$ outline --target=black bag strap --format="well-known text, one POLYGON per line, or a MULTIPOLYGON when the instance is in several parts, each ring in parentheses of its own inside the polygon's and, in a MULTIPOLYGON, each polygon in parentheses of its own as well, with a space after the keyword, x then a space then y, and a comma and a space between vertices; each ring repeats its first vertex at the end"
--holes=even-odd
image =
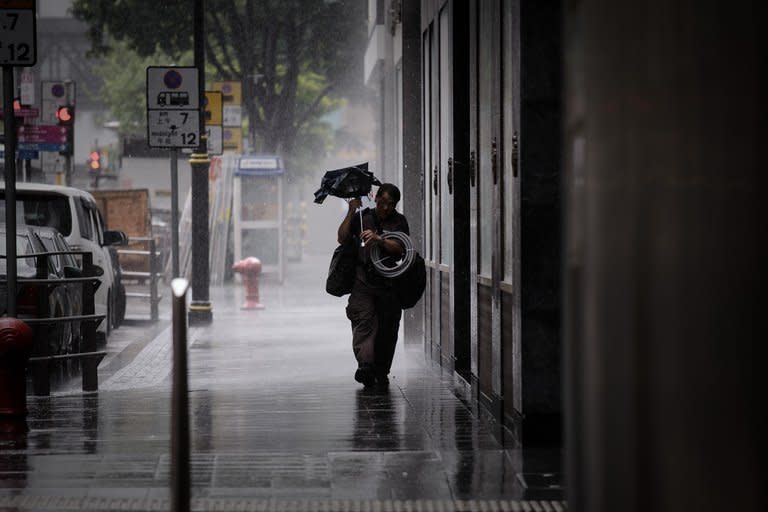
POLYGON ((365 208, 362 213, 362 217, 364 218, 369 215, 372 216, 375 230, 376 230, 377 234, 382 234, 383 230, 380 221, 378 217, 375 213, 375 210, 371 208, 365 208))

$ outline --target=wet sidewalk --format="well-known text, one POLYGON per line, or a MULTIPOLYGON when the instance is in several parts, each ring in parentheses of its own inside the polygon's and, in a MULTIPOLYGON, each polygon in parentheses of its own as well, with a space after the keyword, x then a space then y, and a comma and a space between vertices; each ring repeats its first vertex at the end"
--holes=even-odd
MULTIPOLYGON (((487 427, 453 393, 449 383, 425 360, 420 346, 399 344, 388 390, 367 391, 352 379, 356 367, 348 321, 343 312, 347 301, 324 293, 325 255, 291 265, 283 285, 264 278, 261 288, 262 311, 240 311, 244 290, 238 285, 211 288, 214 322, 209 326, 189 329, 189 371, 193 510, 561 510, 564 491, 559 487, 560 450, 527 450, 500 444, 487 427)), ((3 438, 0 442, 0 510, 169 510, 171 326, 161 323, 152 338, 139 346, 127 344, 132 357, 113 356, 100 373, 100 392, 90 395, 68 390, 46 398, 29 398, 29 433, 23 438, 3 438)), ((169 304, 165 302, 162 321, 168 321, 169 304)))

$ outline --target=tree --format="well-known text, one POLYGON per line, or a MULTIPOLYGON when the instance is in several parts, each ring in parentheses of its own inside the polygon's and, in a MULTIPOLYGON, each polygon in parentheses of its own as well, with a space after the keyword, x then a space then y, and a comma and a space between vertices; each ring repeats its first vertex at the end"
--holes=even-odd
MULTIPOLYGON (((362 86, 362 55, 366 38, 365 2, 358 0, 206 0, 206 62, 220 80, 240 80, 243 86, 243 98, 251 144, 257 150, 289 156, 297 149, 297 142, 311 136, 319 118, 337 105, 338 99, 362 86)), ((104 56, 115 49, 109 40, 124 41, 141 56, 149 56, 160 50, 174 58, 192 49, 192 12, 190 0, 166 0, 159 2, 144 0, 124 0, 120 2, 97 0, 73 0, 73 14, 88 23, 93 53, 104 56)))

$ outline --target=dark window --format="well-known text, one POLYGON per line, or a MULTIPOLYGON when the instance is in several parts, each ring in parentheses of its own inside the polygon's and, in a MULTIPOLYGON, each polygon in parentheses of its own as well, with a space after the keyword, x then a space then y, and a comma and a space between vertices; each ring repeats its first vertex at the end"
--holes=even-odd
POLYGON ((83 199, 75 201, 77 215, 81 233, 80 232, 81 237, 90 240, 94 240, 93 230, 89 213, 88 212, 88 203, 83 199))
MULTIPOLYGON (((43 194, 33 194, 21 193, 17 191, 16 202, 17 223, 29 225, 53 227, 67 237, 71 233, 72 223, 68 197, 59 195, 43 194)), ((5 219, 5 195, 3 190, 0 194, 0 219, 5 219)))

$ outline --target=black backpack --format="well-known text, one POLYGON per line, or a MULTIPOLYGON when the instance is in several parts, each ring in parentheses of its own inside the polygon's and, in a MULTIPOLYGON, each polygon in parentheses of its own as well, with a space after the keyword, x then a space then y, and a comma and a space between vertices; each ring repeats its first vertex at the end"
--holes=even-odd
POLYGON ((416 252, 414 260, 406 271, 402 274, 394 279, 394 292, 402 309, 408 309, 414 307, 423 295, 426 285, 426 269, 424 259, 416 252))

